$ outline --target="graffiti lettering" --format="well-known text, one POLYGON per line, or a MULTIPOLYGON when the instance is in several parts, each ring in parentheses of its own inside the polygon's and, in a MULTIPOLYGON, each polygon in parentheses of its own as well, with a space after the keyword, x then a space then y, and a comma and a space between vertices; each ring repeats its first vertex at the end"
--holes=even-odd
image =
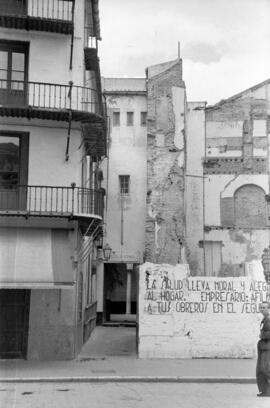
POLYGON ((163 270, 160 275, 152 275, 148 270, 145 276, 145 291, 144 295, 145 303, 144 311, 149 314, 192 313, 234 314, 237 313, 259 313, 259 303, 265 300, 270 300, 270 292, 267 291, 268 288, 266 282, 256 281, 224 279, 215 279, 217 280, 192 278, 184 279, 170 279, 167 272, 163 270))

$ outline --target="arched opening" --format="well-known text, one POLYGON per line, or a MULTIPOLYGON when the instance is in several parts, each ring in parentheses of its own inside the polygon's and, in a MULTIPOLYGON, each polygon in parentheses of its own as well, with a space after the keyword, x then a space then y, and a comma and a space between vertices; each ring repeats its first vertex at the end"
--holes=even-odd
POLYGON ((237 189, 234 194, 234 226, 242 228, 263 228, 267 226, 267 210, 265 198, 265 192, 262 188, 252 184, 247 184, 249 185, 244 185, 237 189))

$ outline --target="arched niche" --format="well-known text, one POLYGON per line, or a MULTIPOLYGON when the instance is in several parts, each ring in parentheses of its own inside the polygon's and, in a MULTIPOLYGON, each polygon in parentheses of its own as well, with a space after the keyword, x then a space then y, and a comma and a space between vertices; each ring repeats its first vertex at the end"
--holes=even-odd
POLYGON ((265 198, 265 191, 260 187, 256 185, 252 184, 245 184, 237 189, 234 193, 233 199, 234 205, 234 226, 241 228, 256 228, 258 229, 267 227, 267 206, 265 198))

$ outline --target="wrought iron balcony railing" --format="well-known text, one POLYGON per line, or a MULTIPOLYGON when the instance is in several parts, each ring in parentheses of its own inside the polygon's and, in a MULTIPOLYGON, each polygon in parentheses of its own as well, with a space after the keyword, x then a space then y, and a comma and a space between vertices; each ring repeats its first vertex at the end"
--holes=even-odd
POLYGON ((0 15, 21 16, 25 16, 41 18, 56 20, 60 20, 67 21, 71 22, 73 17, 72 15, 73 11, 73 0, 1 0, 0 7, 0 15))
POLYGON ((74 31, 74 0, 1 0, 0 5, 0 26, 6 28, 19 29, 50 32, 54 32, 67 35, 73 35, 74 31))
POLYGON ((38 216, 77 217, 90 217, 98 216, 103 218, 104 204, 104 191, 72 186, 68 187, 57 186, 19 185, 9 189, 0 189, 0 215, 17 214, 38 216))
POLYGON ((101 101, 101 96, 96 89, 78 86, 74 86, 71 82, 67 85, 37 82, 29 82, 1 79, 0 79, 0 107, 29 107, 39 109, 54 111, 65 111, 69 110, 87 113, 91 113, 102 116, 103 108, 101 101))

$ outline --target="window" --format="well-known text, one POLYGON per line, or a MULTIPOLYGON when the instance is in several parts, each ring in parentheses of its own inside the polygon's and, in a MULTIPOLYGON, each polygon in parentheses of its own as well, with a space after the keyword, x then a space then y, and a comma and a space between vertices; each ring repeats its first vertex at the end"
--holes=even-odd
POLYGON ((134 118, 134 113, 132 112, 127 112, 127 126, 133 126, 134 118))
POLYGON ((25 89, 27 78, 28 49, 28 43, 19 43, 1 40, 0 43, 0 104, 23 105, 26 103, 25 98, 26 93, 25 89))
POLYGON ((29 136, 27 133, 13 132, 8 132, 0 131, 0 209, 25 209, 26 203, 27 178, 28 160, 28 154, 29 136))
POLYGON ((130 190, 130 176, 128 175, 119 175, 119 182, 120 190, 120 194, 129 194, 130 190))
POLYGON ((147 122, 147 112, 141 112, 141 126, 146 126, 147 122))
POLYGON ((120 126, 120 112, 113 112, 113 126, 120 126))

